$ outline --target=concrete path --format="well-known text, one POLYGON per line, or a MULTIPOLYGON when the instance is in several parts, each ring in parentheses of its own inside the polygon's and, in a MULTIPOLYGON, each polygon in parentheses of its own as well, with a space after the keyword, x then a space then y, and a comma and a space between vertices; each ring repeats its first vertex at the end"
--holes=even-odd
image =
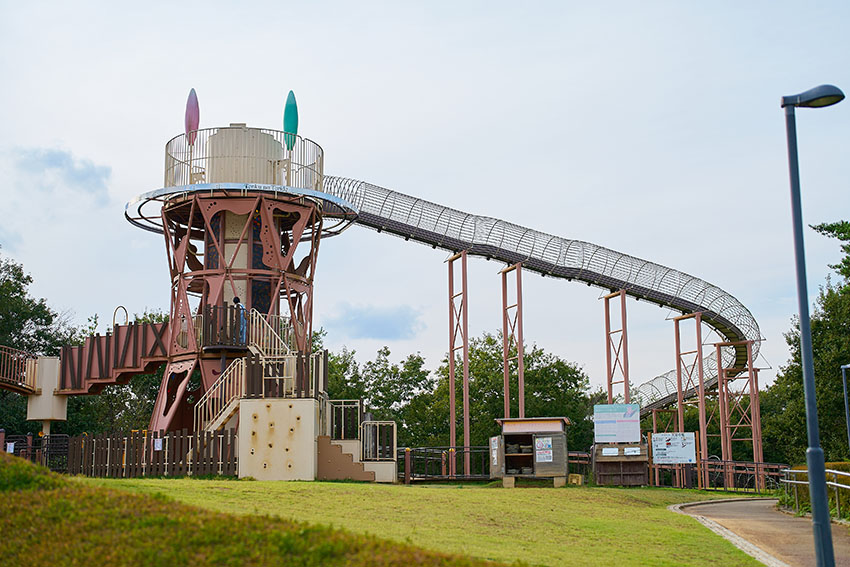
MULTIPOLYGON (((679 506, 680 511, 696 517, 710 528, 717 524, 735 535, 724 534, 722 529, 716 530, 737 545, 766 564, 776 566, 784 565, 806 567, 815 565, 814 545, 811 519, 795 517, 776 510, 776 499, 743 499, 703 503, 679 506), (744 540, 739 542, 734 541, 734 536, 744 540)), ((833 542, 837 567, 850 567, 850 527, 832 523, 833 542)))

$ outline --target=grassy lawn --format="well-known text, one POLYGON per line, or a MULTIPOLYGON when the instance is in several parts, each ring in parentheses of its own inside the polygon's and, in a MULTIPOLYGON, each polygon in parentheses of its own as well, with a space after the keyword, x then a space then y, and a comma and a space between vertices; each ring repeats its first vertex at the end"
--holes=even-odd
POLYGON ((78 479, 88 486, 106 486, 139 493, 164 495, 182 502, 216 511, 244 515, 272 515, 313 524, 325 524, 362 534, 369 534, 438 551, 510 563, 518 559, 532 565, 618 565, 675 566, 698 565, 747 566, 761 565, 691 518, 666 510, 669 504, 723 497, 727 495, 684 490, 644 488, 632 489, 569 487, 559 489, 524 487, 511 490, 488 486, 452 485, 407 486, 348 483, 275 482, 178 479, 78 479))
POLYGON ((424 550, 401 543, 283 519, 252 515, 235 516, 182 504, 162 496, 137 494, 70 481, 21 459, 0 452, 0 567, 63 566, 132 567, 240 567, 251 566, 322 567, 486 567, 485 561, 424 550))

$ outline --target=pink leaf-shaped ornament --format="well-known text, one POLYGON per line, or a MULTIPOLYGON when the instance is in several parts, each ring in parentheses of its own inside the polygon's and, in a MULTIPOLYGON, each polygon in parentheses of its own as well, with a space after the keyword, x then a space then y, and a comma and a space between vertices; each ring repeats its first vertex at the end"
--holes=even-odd
POLYGON ((197 97, 194 88, 192 88, 189 94, 186 106, 185 119, 185 131, 190 145, 193 145, 197 136, 197 132, 199 124, 199 106, 197 97))

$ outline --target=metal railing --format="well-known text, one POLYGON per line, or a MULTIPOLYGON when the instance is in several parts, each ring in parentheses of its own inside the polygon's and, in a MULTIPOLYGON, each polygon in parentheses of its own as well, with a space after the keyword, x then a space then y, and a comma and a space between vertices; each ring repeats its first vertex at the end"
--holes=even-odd
POLYGON ((246 363, 245 358, 238 358, 232 362, 205 394, 199 399, 194 408, 194 423, 195 431, 205 430, 218 419, 233 400, 244 397, 246 392, 246 363))
POLYGON ((361 432, 360 436, 361 444, 361 461, 395 461, 397 453, 397 446, 396 421, 364 421, 361 425, 361 432))
POLYGON ((460 480, 473 481, 488 480, 490 476, 489 448, 485 446, 432 447, 402 448, 397 451, 397 459, 399 463, 398 475, 404 482, 419 481, 453 481, 460 480), (468 454, 470 458, 470 474, 464 474, 464 461, 468 454), (451 462, 453 458, 455 463, 455 474, 451 474, 451 462))
POLYGON ((656 465, 650 463, 649 481, 652 486, 665 486, 737 493, 771 493, 779 487, 782 477, 782 471, 788 465, 780 463, 761 463, 742 461, 723 461, 716 458, 694 464, 680 465, 656 465))
POLYGON ((16 456, 44 466, 55 472, 67 472, 68 460, 69 435, 64 434, 52 434, 41 436, 29 435, 15 435, 5 436, 0 429, 0 451, 6 451, 16 456))
POLYGON ((181 134, 168 141, 166 147, 164 187, 172 187, 197 184, 211 184, 232 182, 279 185, 322 191, 323 149, 311 140, 277 130, 250 128, 243 125, 232 125, 228 127, 202 129, 191 132, 191 136, 181 134))
MULTIPOLYGON (((850 473, 831 469, 826 469, 826 486, 833 489, 832 499, 837 518, 841 518, 842 514, 841 510, 842 492, 844 492, 844 501, 846 507, 850 501, 850 473)), ((804 486, 808 487, 808 470, 798 470, 787 468, 781 471, 783 475, 781 482, 785 489, 786 496, 788 496, 789 487, 792 487, 794 495, 795 511, 799 512, 801 508, 800 501, 800 496, 798 492, 798 486, 804 486), (805 480, 799 480, 799 475, 806 475, 805 480), (793 479, 788 477, 793 476, 793 479)), ((807 489, 803 498, 807 501, 809 496, 807 489)))
POLYGON ((328 404, 330 416, 328 434, 332 440, 347 440, 358 439, 360 434, 361 416, 361 400, 329 400, 328 404))
POLYGON ((274 358, 282 357, 292 354, 292 332, 289 318, 276 315, 265 315, 252 308, 250 315, 250 327, 249 331, 250 345, 255 347, 263 356, 274 358))
POLYGON ((37 359, 35 355, 23 351, 0 345, 0 385, 9 389, 24 393, 31 393, 36 391, 37 359))

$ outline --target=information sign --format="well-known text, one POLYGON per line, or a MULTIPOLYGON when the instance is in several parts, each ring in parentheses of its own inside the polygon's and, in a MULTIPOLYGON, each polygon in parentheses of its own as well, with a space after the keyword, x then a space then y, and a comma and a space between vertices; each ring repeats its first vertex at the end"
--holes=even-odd
POLYGON ((640 408, 638 404, 604 404, 594 406, 594 437, 596 443, 635 443, 640 442, 640 408))
POLYGON ((691 464, 696 463, 696 448, 695 435, 692 431, 683 433, 656 433, 652 435, 652 459, 654 464, 691 464))

